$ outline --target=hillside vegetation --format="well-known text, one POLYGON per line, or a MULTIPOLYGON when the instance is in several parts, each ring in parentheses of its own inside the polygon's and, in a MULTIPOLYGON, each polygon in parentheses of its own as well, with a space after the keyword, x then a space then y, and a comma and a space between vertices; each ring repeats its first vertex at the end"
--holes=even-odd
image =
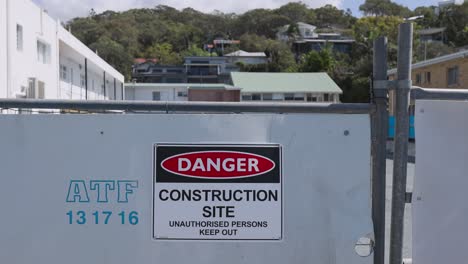
POLYGON ((281 72, 286 71, 327 71, 345 92, 342 100, 346 102, 360 102, 368 100, 369 81, 372 67, 372 42, 377 37, 383 35, 389 37, 389 54, 390 66, 396 65, 396 48, 398 24, 402 23, 404 18, 413 16, 424 15, 423 19, 417 19, 415 29, 434 27, 447 27, 448 44, 430 44, 423 47, 415 37, 414 61, 423 60, 425 51, 427 59, 453 52, 458 48, 468 45, 468 2, 460 6, 453 6, 443 10, 437 16, 433 7, 420 7, 412 10, 387 0, 367 0, 359 9, 367 16, 360 18, 354 17, 349 10, 340 10, 330 5, 313 9, 300 2, 287 4, 277 9, 255 9, 242 14, 228 14, 219 12, 205 13, 189 8, 180 10, 167 6, 160 5, 153 8, 134 9, 123 12, 106 11, 97 15, 92 9, 87 17, 81 17, 70 20, 65 26, 71 29, 73 34, 126 76, 129 79, 134 58, 157 58, 161 64, 180 64, 185 55, 210 55, 202 49, 204 44, 210 43, 217 38, 241 40, 240 46, 230 48, 248 51, 265 51, 271 62, 263 67, 255 67, 244 70, 281 72), (329 49, 325 49, 320 52, 312 52, 297 59, 291 51, 291 44, 278 41, 275 37, 278 27, 303 22, 317 26, 320 31, 338 31, 343 34, 355 38, 356 42, 350 55, 334 53, 329 49))

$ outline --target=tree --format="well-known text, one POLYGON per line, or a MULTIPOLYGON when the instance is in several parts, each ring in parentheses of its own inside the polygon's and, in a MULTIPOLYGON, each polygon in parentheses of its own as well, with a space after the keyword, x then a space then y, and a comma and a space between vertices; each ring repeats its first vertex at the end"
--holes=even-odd
POLYGON ((293 23, 289 25, 286 32, 288 36, 289 40, 291 40, 293 41, 300 37, 300 32, 299 27, 297 23, 293 23))
POLYGON ((149 58, 155 58, 157 59, 159 64, 170 65, 182 64, 182 59, 179 54, 175 53, 172 49, 172 45, 168 43, 163 43, 161 44, 156 44, 150 47, 146 52, 146 57, 149 58))
POLYGON ((124 47, 115 41, 106 36, 103 36, 90 46, 91 49, 97 51, 100 57, 104 59, 104 60, 124 74, 127 79, 129 79, 131 71, 131 66, 133 62, 132 58, 126 51, 124 47))
POLYGON ((331 73, 333 70, 336 62, 334 57, 330 46, 328 46, 319 51, 311 51, 302 57, 301 64, 299 68, 301 72, 326 72, 331 73))
POLYGON ((314 10, 316 18, 316 25, 319 27, 331 27, 348 28, 354 23, 355 19, 351 14, 351 10, 344 11, 339 9, 332 5, 328 5, 318 8, 314 10))
POLYGON ((305 22, 309 20, 310 18, 310 13, 308 8, 307 5, 301 2, 291 2, 282 6, 274 11, 276 14, 289 18, 290 21, 294 23, 301 22, 305 22))
POLYGON ((268 67, 268 71, 273 72, 293 72, 297 71, 297 65, 295 60, 294 55, 288 45, 282 42, 275 40, 267 40, 267 46, 265 50, 266 54, 270 60, 268 67))
MULTIPOLYGON (((212 56, 213 54, 200 48, 195 45, 191 45, 189 49, 186 50, 181 52, 182 56, 182 57, 191 56, 212 56)), ((216 56, 215 54, 214 56, 216 56)))
POLYGON ((416 16, 424 16, 415 22, 423 28, 438 27, 438 17, 435 13, 436 6, 424 7, 426 6, 422 7, 418 7, 413 11, 413 15, 416 16))
POLYGON ((449 7, 442 10, 439 16, 439 25, 446 28, 447 38, 448 36, 449 41, 453 43, 456 47, 462 47, 467 45, 468 41, 468 2, 463 3, 465 4, 459 5, 454 5, 449 7))
POLYGON ((234 36, 240 36, 246 33, 255 34, 260 36, 264 36, 270 38, 275 38, 278 28, 291 23, 291 20, 287 17, 276 13, 270 10, 264 9, 254 9, 243 14, 238 17, 233 24, 233 32, 234 36))
MULTIPOLYGON (((364 17, 357 20, 353 27, 353 34, 356 41, 356 45, 352 52, 352 59, 357 60, 372 55, 373 41, 380 36, 386 36, 388 39, 388 48, 389 52, 388 59, 390 65, 396 65, 397 51, 398 27, 403 21, 402 18, 394 16, 381 16, 379 17, 364 17)), ((372 63, 371 56, 368 63, 372 63)))
POLYGON ((359 6, 359 10, 363 12, 365 15, 384 16, 394 16, 407 17, 412 14, 410 10, 406 7, 395 3, 390 0, 366 0, 365 3, 359 6))
POLYGON ((449 54, 456 52, 454 48, 439 42, 424 42, 426 43, 421 43, 421 45, 419 45, 419 49, 415 50, 416 56, 416 62, 434 58, 449 54))

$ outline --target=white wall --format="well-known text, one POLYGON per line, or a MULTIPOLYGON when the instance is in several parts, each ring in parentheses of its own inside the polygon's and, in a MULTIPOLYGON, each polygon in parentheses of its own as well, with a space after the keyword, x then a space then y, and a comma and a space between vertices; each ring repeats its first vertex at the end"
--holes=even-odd
POLYGON ((10 60, 9 67, 10 78, 9 87, 10 88, 6 97, 14 98, 21 94, 24 89, 28 87, 28 78, 35 78, 45 84, 45 98, 57 98, 58 93, 57 88, 58 80, 57 69, 58 67, 56 30, 57 28, 56 22, 29 0, 7 0, 9 6, 8 13, 9 20, 8 45, 9 49, 6 53, 10 60), (48 45, 49 49, 47 63, 41 63, 38 59, 37 44, 39 40, 48 45), (17 25, 22 25, 23 31, 23 46, 22 50, 17 50, 17 25))
POLYGON ((187 87, 183 87, 179 86, 179 87, 174 86, 162 87, 128 87, 128 85, 125 89, 125 100, 149 101, 153 101, 153 92, 160 92, 161 97, 160 101, 188 101, 188 97, 178 96, 178 92, 183 92, 188 95, 188 91, 187 87))
POLYGON ((117 98, 121 99, 121 85, 124 81, 124 76, 117 71, 62 27, 59 21, 55 20, 29 0, 1 0, 0 8, 0 97, 5 98, 25 97, 25 91, 29 84, 29 79, 33 78, 45 84, 45 99, 85 99, 85 93, 81 80, 81 75, 84 75, 84 65, 85 57, 88 61, 88 99, 114 99, 114 78, 116 82, 117 98), (38 39, 48 45, 48 55, 47 63, 43 63, 38 60, 38 39), (17 50, 17 25, 22 25, 23 49, 17 50), (62 81, 60 77, 60 64, 67 66, 67 78, 62 81), (105 71, 106 72, 107 88, 106 96, 104 96, 102 86, 105 71), (94 89, 91 88, 94 82, 94 89))
POLYGON ((7 43, 7 1, 0 1, 0 98, 6 98, 7 86, 7 47, 6 49, 7 43))

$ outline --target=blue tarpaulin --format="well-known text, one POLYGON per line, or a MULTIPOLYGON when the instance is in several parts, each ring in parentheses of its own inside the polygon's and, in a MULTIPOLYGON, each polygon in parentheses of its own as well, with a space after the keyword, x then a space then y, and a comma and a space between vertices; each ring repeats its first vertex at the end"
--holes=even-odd
MULTIPOLYGON (((395 132, 395 118, 394 116, 390 116, 389 119, 389 126, 388 137, 390 138, 394 138, 395 132)), ((410 116, 410 120, 409 137, 411 139, 415 139, 414 119, 414 116, 410 116)))

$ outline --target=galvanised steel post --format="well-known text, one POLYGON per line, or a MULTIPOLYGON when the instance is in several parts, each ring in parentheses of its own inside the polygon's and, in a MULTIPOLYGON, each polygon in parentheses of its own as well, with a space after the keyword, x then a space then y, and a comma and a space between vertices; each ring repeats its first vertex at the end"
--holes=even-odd
POLYGON ((412 39, 413 27, 412 23, 404 23, 399 26, 397 75, 395 95, 395 118, 396 122, 395 126, 394 149, 393 183, 392 196, 392 207, 390 251, 390 264, 402 264, 403 235, 404 231, 404 217, 406 188, 407 170, 407 157, 409 126, 409 117, 408 112, 409 94, 411 86, 412 39))
POLYGON ((371 114, 372 144, 371 153, 372 151, 372 216, 374 227, 375 244, 374 245, 374 264, 384 264, 385 256, 385 207, 386 197, 385 193, 386 189, 386 143, 388 131, 388 92, 387 69, 387 37, 379 37, 374 42, 373 69, 373 102, 375 106, 375 111, 371 114))

